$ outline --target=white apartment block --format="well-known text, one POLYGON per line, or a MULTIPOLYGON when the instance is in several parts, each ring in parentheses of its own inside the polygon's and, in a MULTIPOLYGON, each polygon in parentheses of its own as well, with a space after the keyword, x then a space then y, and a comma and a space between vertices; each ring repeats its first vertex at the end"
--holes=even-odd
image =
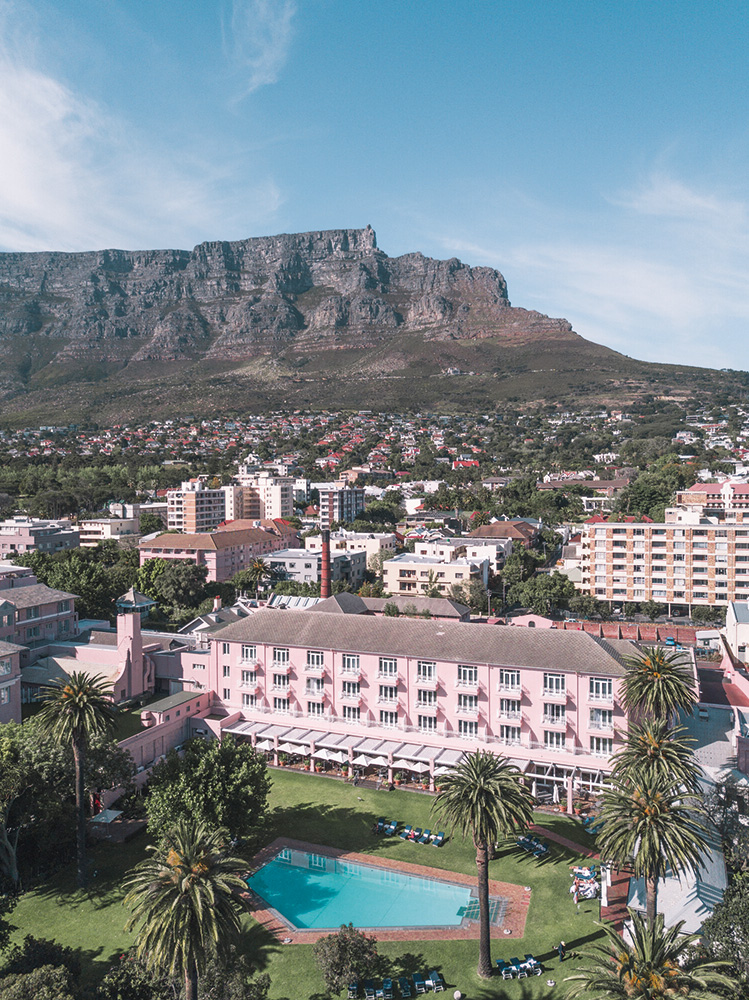
POLYGON ((322 529, 330 528, 332 522, 351 522, 365 509, 365 490, 362 488, 334 485, 319 490, 320 502, 320 525, 322 529))
MULTIPOLYGON (((320 553, 298 548, 277 550, 268 559, 269 565, 278 578, 303 583, 318 583, 321 579, 322 557, 320 553)), ((346 581, 357 587, 363 582, 366 569, 366 554, 363 550, 343 553, 331 552, 330 563, 330 582, 346 581)))
POLYGON ((98 518, 81 520, 79 524, 80 542, 81 547, 93 547, 101 542, 112 539, 117 540, 129 541, 135 544, 140 538, 139 516, 131 518, 98 518))
POLYGON ((472 581, 476 580, 486 587, 488 578, 489 566, 488 560, 471 560, 461 557, 446 561, 432 556, 403 553, 385 562, 383 566, 383 585, 386 592, 395 595, 421 595, 435 583, 441 593, 448 595, 454 585, 469 586, 472 581))
MULTIPOLYGON (((330 539, 331 554, 337 552, 365 552, 368 566, 371 565, 372 559, 381 554, 389 558, 395 554, 397 545, 395 533, 366 533, 341 530, 335 532, 331 532, 330 539)), ((312 552, 320 552, 322 548, 322 535, 313 535, 305 538, 305 548, 312 552)))

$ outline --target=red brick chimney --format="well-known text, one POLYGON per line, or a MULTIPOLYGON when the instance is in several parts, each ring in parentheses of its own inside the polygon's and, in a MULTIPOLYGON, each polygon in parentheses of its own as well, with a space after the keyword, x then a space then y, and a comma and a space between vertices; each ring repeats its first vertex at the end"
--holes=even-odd
POLYGON ((324 599, 331 596, 330 550, 330 533, 329 529, 323 529, 322 534, 321 574, 321 597, 324 599))

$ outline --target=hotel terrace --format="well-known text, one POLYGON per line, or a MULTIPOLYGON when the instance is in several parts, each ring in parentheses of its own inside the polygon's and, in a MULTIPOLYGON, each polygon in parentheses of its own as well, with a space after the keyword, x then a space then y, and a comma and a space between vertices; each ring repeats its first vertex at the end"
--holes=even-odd
POLYGON ((638 652, 634 643, 620 640, 606 641, 582 632, 564 632, 426 620, 407 620, 266 609, 212 634, 208 656, 181 655, 183 688, 216 693, 211 719, 219 718, 216 728, 246 738, 278 759, 279 750, 309 756, 311 770, 317 759, 380 766, 390 782, 399 768, 429 776, 430 784, 465 751, 483 747, 505 754, 534 782, 559 789, 598 788, 610 770, 609 759, 627 727, 620 696, 624 657, 638 652))

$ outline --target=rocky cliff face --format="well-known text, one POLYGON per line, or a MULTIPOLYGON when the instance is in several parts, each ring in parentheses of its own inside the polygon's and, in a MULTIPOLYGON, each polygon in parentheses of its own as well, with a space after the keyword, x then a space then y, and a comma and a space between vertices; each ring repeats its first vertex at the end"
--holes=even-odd
POLYGON ((301 353, 340 348, 367 348, 405 334, 416 334, 427 340, 442 341, 497 337, 512 342, 548 337, 575 337, 568 323, 510 306, 504 277, 492 268, 470 268, 456 259, 440 261, 415 253, 392 259, 377 248, 375 232, 370 227, 360 230, 337 230, 202 244, 193 250, 14 253, 0 254, 0 356, 24 358, 27 370, 73 361, 128 363, 191 360, 240 361, 292 349, 301 353))

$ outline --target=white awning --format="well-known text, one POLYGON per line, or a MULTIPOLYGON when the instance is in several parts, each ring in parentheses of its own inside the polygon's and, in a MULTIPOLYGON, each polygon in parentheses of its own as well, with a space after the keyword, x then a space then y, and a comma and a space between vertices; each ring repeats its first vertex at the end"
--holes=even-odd
POLYGON ((332 756, 330 752, 322 748, 315 750, 314 759, 319 760, 330 760, 332 756))
POLYGON ((348 761, 348 754, 341 751, 328 751, 328 758, 329 760, 340 764, 348 761))
POLYGON ((435 776, 442 776, 446 774, 451 773, 452 768, 442 765, 438 765, 434 772, 435 776))
POLYGON ((274 746, 274 741, 265 739, 259 739, 256 744, 256 749, 262 750, 264 751, 269 750, 273 750, 274 746))
POLYGON ((415 773, 422 774, 429 771, 429 765, 418 761, 396 760, 394 762, 394 766, 415 772, 415 773))
POLYGON ((363 754, 359 754, 358 756, 354 757, 353 761, 354 765, 367 766, 372 762, 370 758, 363 754))
POLYGON ((441 752, 437 759, 438 763, 445 765, 452 766, 458 764, 464 755, 464 751, 453 750, 451 749, 447 749, 441 752))
POLYGON ((400 746, 397 752, 398 758, 417 759, 421 756, 424 749, 425 748, 415 744, 407 744, 400 746))
POLYGON ((379 756, 373 756, 371 759, 371 764, 377 766, 388 766, 388 758, 379 756))
POLYGON ((278 749, 283 752, 297 754, 301 752, 301 750, 299 747, 289 743, 283 742, 285 743, 280 744, 278 749))

